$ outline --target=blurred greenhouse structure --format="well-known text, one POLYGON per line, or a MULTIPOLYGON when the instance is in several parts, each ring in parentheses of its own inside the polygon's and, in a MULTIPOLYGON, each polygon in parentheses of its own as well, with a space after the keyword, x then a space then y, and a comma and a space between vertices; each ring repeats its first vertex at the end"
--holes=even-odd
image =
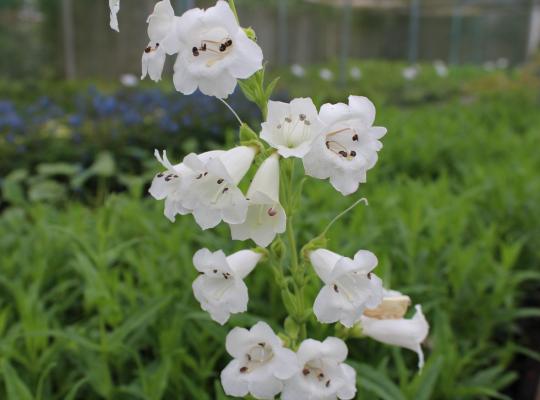
MULTIPOLYGON (((359 59, 370 58, 396 60, 408 60, 412 65, 418 61, 443 60, 451 64, 476 64, 495 63, 516 65, 522 63, 536 51, 540 42, 540 0, 240 0, 242 17, 246 21, 252 21, 267 59, 281 65, 314 63, 351 58, 359 59)), ((0 73, 9 77, 113 77, 126 73, 138 73, 138 61, 141 50, 146 44, 145 21, 155 2, 151 0, 139 0, 136 7, 125 7, 120 17, 124 22, 120 36, 107 30, 108 6, 106 1, 84 0, 1 0, 0 5, 0 42, 3 52, 0 62, 0 73), (103 62, 114 58, 114 62, 103 62)), ((205 6, 213 2, 206 0, 174 0, 177 13, 192 6, 205 6)))

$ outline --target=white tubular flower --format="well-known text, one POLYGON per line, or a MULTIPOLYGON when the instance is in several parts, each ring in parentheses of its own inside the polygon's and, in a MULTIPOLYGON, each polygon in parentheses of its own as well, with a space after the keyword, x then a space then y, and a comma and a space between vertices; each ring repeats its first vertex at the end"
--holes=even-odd
POLYGON ((428 335, 429 331, 429 325, 423 313, 420 305, 416 305, 416 314, 410 319, 404 319, 403 317, 410 301, 409 297, 401 295, 399 292, 394 292, 388 297, 386 297, 380 307, 364 314, 361 319, 362 333, 367 336, 386 344, 403 347, 414 351, 419 355, 418 368, 422 369, 424 362, 424 357, 421 345, 428 335))
POLYGON ((109 0, 110 16, 110 28, 118 32, 119 32, 119 28, 117 15, 120 9, 120 0, 109 0))
MULTIPOLYGON (((181 18, 175 17, 174 10, 169 0, 164 0, 156 3, 153 13, 147 18, 148 28, 148 34, 150 41, 148 45, 145 49, 142 56, 142 80, 148 75, 155 82, 160 81, 166 58, 166 53, 165 49, 168 37, 173 35, 175 31, 175 26, 181 18)), ((174 46, 170 46, 168 50, 174 53, 174 46)))
POLYGON ((284 348, 279 338, 265 322, 259 322, 249 330, 242 328, 235 328, 228 335, 226 339, 226 350, 234 358, 221 373, 221 380, 225 393, 230 396, 244 397, 249 394, 258 399, 273 399, 283 388, 283 380, 287 380, 299 372, 300 368, 296 354, 291 350, 284 348))
POLYGON ((366 308, 375 308, 381 303, 383 295, 382 281, 376 275, 371 272, 377 265, 378 261, 374 254, 365 250, 358 251, 353 260, 325 249, 319 249, 310 253, 310 260, 317 274, 325 284, 319 293, 314 303, 313 310, 318 320, 322 323, 333 323, 338 321, 350 329, 359 320, 366 308))
MULTIPOLYGON (((191 212, 182 205, 183 197, 185 191, 183 185, 184 180, 193 172, 181 163, 174 166, 168 159, 166 152, 164 150, 162 156, 157 149, 154 154, 156 158, 164 167, 165 171, 158 173, 153 180, 149 192, 156 200, 165 200, 165 207, 164 214, 171 222, 175 222, 175 218, 177 214, 185 215, 191 212)), ((201 154, 199 157, 206 162, 225 152, 222 151, 211 151, 201 154)))
POLYGON ((274 239, 276 235, 284 232, 286 228, 286 215, 284 210, 279 201, 279 155, 273 154, 264 161, 254 177, 247 194, 247 198, 249 205, 246 219, 244 223, 230 226, 232 237, 235 240, 244 240, 251 239, 258 245, 262 247, 267 247, 274 239))
POLYGON ((248 208, 248 203, 243 194, 237 186, 248 171, 252 163, 256 152, 253 147, 241 146, 225 152, 217 157, 212 158, 206 161, 193 153, 185 157, 183 164, 190 169, 189 178, 185 179, 184 192, 182 206, 192 212, 196 221, 203 230, 217 226, 222 220, 229 224, 242 224, 246 219, 248 208))
POLYGON ((261 254, 248 250, 239 251, 227 257, 221 250, 213 253, 206 249, 200 249, 193 257, 194 266, 201 274, 192 285, 195 298, 199 301, 202 309, 210 313, 211 318, 222 325, 227 322, 231 314, 240 313, 247 311, 248 297, 248 290, 243 280, 254 268, 261 258, 261 254))
MULTIPOLYGON (((250 39, 239 25, 227 1, 219 0, 215 6, 206 10, 194 9, 187 11, 182 17, 182 23, 176 25, 175 39, 179 45, 179 53, 174 68, 174 82, 176 89, 186 95, 191 94, 198 88, 204 94, 221 98, 226 98, 233 93, 237 83, 237 79, 246 79, 262 68, 263 53, 260 47, 250 39)), ((169 47, 165 50, 170 53, 169 47)))
POLYGON ((382 143, 378 140, 386 134, 386 128, 372 126, 375 119, 376 111, 373 103, 364 97, 350 96, 348 105, 341 103, 333 105, 329 104, 322 105, 319 116, 326 127, 320 137, 313 145, 312 149, 303 160, 306 174, 319 179, 325 179, 330 178, 330 183, 345 196, 357 191, 359 184, 366 182, 367 171, 375 166, 378 159, 378 151, 382 149, 382 143))
POLYGON ((313 102, 310 98, 299 98, 293 100, 290 104, 281 102, 269 101, 267 121, 262 124, 261 138, 278 150, 278 153, 285 158, 294 157, 303 158, 310 150, 313 142, 321 133, 323 126, 319 118, 317 110, 313 102))
POLYGON ((282 393, 281 400, 332 400, 339 399, 346 400, 353 399, 356 393, 356 371, 350 366, 344 363, 347 357, 348 351, 345 343, 340 339, 333 337, 329 337, 324 342, 308 339, 301 344, 297 354, 301 369, 293 378, 285 382, 285 386, 282 393))

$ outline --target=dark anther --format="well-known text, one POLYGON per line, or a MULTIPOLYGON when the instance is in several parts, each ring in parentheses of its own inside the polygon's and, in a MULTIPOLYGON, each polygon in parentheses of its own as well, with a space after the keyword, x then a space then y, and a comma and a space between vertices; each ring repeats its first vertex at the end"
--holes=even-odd
POLYGON ((220 52, 225 52, 227 48, 226 44, 221 44, 219 48, 220 52))
POLYGON ((172 180, 173 176, 173 174, 170 174, 165 177, 165 181, 168 182, 172 180))
POLYGON ((306 126, 310 126, 311 124, 311 122, 309 120, 305 120, 304 123, 306 126))
POLYGON ((228 188, 227 187, 223 189, 222 194, 224 194, 230 189, 228 188))
POLYGON ((158 43, 157 42, 155 48, 156 46, 156 49, 161 45, 158 43))
POLYGON ((225 43, 226 46, 228 47, 232 46, 233 42, 231 39, 228 39, 225 43))
POLYGON ((261 347, 264 347, 265 345, 265 343, 263 342, 257 344, 261 347))
POLYGON ((150 53, 152 50, 153 49, 149 46, 150 47, 146 47, 144 51, 146 53, 150 53))
POLYGON ((306 115, 304 114, 300 114, 299 117, 300 121, 302 121, 306 120, 306 115))
POLYGON ((351 151, 350 154, 351 157, 356 157, 357 153, 355 151, 351 151))
POLYGON ((216 269, 214 269, 213 272, 215 274, 219 271, 216 269))
POLYGON ((304 376, 305 376, 309 375, 310 371, 308 368, 304 368, 302 372, 304 376))
POLYGON ((224 179, 220 179, 216 182, 219 184, 222 184, 224 181, 224 179))
POLYGON ((245 367, 240 368, 240 373, 244 373, 247 372, 248 368, 244 366, 245 367))
POLYGON ((359 134, 355 134, 352 138, 353 141, 358 141, 359 140, 358 135, 359 134))
POLYGON ((173 175, 174 178, 178 178, 179 176, 175 174, 176 175, 173 175))
POLYGON ((192 52, 193 52, 193 56, 199 56, 200 52, 199 54, 199 49, 197 47, 193 47, 192 52))
POLYGON ((325 385, 327 388, 330 386, 331 380, 328 380, 325 385))
POLYGON ((208 174, 208 172, 206 172, 205 171, 204 176, 207 176, 208 174))
POLYGON ((371 279, 372 274, 370 271, 367 275, 368 279, 372 280, 371 279))
POLYGON ((323 379, 324 377, 324 373, 320 372, 322 373, 319 373, 318 377, 319 379, 323 379))
POLYGON ((230 275, 229 273, 223 273, 223 277, 227 280, 229 279, 230 275))
POLYGON ((339 293, 339 289, 337 285, 335 284, 334 283, 333 288, 336 293, 339 293))
POLYGON ((159 178, 163 177, 164 175, 164 173, 160 173, 156 176, 159 178))
POLYGON ((267 213, 268 213, 268 215, 272 217, 276 215, 277 215, 277 211, 272 208, 270 208, 267 213))
POLYGON ((344 157, 347 157, 348 155, 349 154, 345 151, 340 151, 339 154, 344 157))
POLYGON ((205 51, 207 50, 207 44, 205 43, 201 46, 200 50, 205 51))
POLYGON ((330 141, 326 141, 326 146, 329 150, 330 148, 330 141))
POLYGON ((277 129, 281 129, 282 127, 282 126, 280 123, 277 127, 277 129))
POLYGON ((197 179, 201 179, 203 175, 204 174, 200 174, 195 178, 197 179))
POLYGON ((252 361, 252 358, 248 353, 247 356, 248 361, 252 361))
POLYGON ((285 120, 287 123, 291 123, 292 121, 292 119, 290 117, 286 117, 285 120))

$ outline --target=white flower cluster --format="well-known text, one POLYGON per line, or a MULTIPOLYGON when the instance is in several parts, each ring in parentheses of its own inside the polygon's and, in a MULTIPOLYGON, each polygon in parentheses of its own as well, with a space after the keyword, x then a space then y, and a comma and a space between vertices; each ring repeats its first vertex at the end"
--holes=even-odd
MULTIPOLYGON (((154 152, 164 169, 154 177, 149 192, 156 199, 165 201, 165 216, 173 223, 177 215, 191 215, 203 230, 215 227, 223 221, 228 224, 234 240, 253 240, 260 248, 268 247, 287 227, 287 216, 280 197, 280 158, 300 158, 306 175, 319 179, 328 179, 333 187, 345 196, 357 191, 360 183, 366 182, 367 171, 376 165, 386 128, 373 126, 376 113, 373 103, 364 97, 350 96, 347 103, 325 104, 318 110, 310 98, 297 98, 288 103, 272 101, 265 104, 266 120, 262 123, 259 137, 272 147, 268 149, 256 138, 232 149, 187 155, 180 164, 172 164, 165 153, 154 152), (245 195, 239 186, 255 163, 259 164, 245 195)), ((148 75, 155 81, 160 81, 167 55, 177 54, 173 80, 178 91, 188 95, 198 89, 205 94, 223 99, 233 92, 239 79, 247 79, 262 69, 263 54, 260 48, 240 26, 233 10, 226 1, 219 0, 215 6, 205 10, 193 8, 177 18, 169 0, 158 1, 147 21, 150 41, 142 56, 143 78, 148 75)), ((341 339, 330 337, 321 342, 308 338, 295 346, 296 352, 286 348, 283 342, 265 322, 259 322, 250 329, 234 328, 226 338, 226 350, 234 358, 221 373, 222 386, 228 395, 242 397, 249 394, 258 399, 272 399, 280 393, 283 400, 314 400, 353 399, 356 393, 356 371, 345 362, 349 350, 341 339)), ((429 328, 420 308, 412 319, 403 319, 411 300, 397 292, 385 291, 382 280, 373 273, 378 264, 377 258, 371 251, 359 250, 352 259, 322 248, 311 248, 305 255, 324 284, 313 304, 313 312, 320 323, 340 323, 347 328, 361 326, 363 334, 382 342, 407 348, 417 352, 422 367, 423 356, 420 344, 426 338, 429 328)), ((224 252, 201 249, 193 256, 193 263, 199 275, 193 283, 193 291, 202 308, 218 323, 225 324, 230 316, 247 310, 249 297, 245 279, 268 252, 263 249, 243 250, 227 256, 224 252)), ((110 0, 112 28, 118 29, 117 15, 120 0, 110 0)))

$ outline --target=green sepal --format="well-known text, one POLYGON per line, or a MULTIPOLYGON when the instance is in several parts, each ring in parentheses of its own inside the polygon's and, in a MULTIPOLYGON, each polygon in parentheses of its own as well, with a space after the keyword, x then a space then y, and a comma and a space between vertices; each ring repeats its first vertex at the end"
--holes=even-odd
POLYGON ((300 327, 298 323, 291 317, 290 316, 285 319, 284 326, 285 332, 289 337, 295 341, 297 340, 300 332, 300 327))
POLYGON ((307 261, 309 261, 309 255, 311 252, 321 248, 326 248, 328 241, 325 235, 319 235, 310 241, 305 245, 303 247, 301 251, 301 254, 303 258, 307 261))

